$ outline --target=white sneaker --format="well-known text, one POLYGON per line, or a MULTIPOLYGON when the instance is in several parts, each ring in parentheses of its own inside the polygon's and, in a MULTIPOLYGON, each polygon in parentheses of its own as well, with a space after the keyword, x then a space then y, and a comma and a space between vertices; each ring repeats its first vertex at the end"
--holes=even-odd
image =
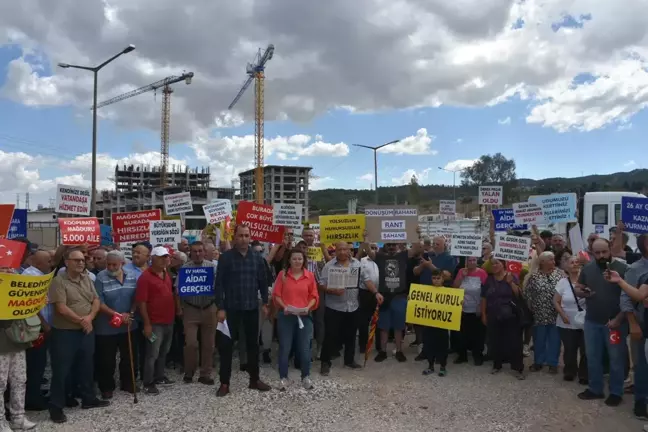
POLYGON ((0 432, 13 432, 12 430, 6 422, 2 421, 1 423, 0 421, 0 432))
POLYGON ((531 353, 530 352, 530 346, 528 344, 524 344, 523 347, 523 356, 525 357, 529 357, 531 353))
POLYGON ((311 390, 313 389, 313 385, 311 380, 310 377, 307 376, 302 379, 302 384, 303 388, 307 390, 311 390))
POLYGON ((10 424, 11 428, 14 431, 23 431, 35 429, 34 428, 38 425, 25 417, 24 417, 19 421, 13 422, 13 420, 10 424))
POLYGON ((282 391, 286 391, 287 387, 287 379, 281 379, 280 381, 279 390, 282 391))

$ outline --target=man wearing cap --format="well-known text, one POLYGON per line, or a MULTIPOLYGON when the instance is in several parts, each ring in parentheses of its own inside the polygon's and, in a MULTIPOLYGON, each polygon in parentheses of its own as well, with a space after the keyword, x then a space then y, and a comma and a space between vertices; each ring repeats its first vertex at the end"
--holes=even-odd
POLYGON ((144 390, 147 394, 155 395, 160 394, 157 385, 168 385, 174 383, 165 376, 165 360, 171 345, 173 337, 173 325, 175 314, 175 304, 172 281, 168 270, 170 259, 168 250, 163 247, 154 247, 151 253, 152 258, 151 265, 147 270, 143 272, 137 281, 135 300, 138 306, 143 323, 143 334, 146 340, 143 378, 144 390))

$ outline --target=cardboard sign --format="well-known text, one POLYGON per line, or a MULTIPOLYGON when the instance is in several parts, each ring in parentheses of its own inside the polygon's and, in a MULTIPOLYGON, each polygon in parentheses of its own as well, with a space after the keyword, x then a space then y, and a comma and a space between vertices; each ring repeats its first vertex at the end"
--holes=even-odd
POLYGON ((622 197, 621 208, 621 219, 625 226, 625 230, 626 232, 639 234, 648 233, 648 198, 622 197))
POLYGON ((279 243, 283 242, 284 227, 273 225, 273 208, 271 205, 259 204, 247 201, 242 201, 238 204, 236 220, 237 225, 242 224, 248 226, 250 230, 251 239, 264 242, 279 243))
POLYGON ((451 241, 451 252, 452 256, 475 257, 481 257, 482 237, 478 234, 452 234, 451 241))
POLYGON ((160 209, 154 209, 152 210, 147 210, 119 213, 113 213, 112 218, 113 238, 116 243, 134 242, 145 241, 149 241, 150 235, 150 221, 161 219, 161 213, 160 209))
POLYGON ((7 236, 8 239, 13 239, 23 237, 27 237, 27 209, 14 209, 9 229, 7 236))
POLYGON ((124 243, 119 243, 119 251, 123 253, 125 258, 131 260, 132 258, 132 251, 133 245, 134 245, 139 242, 122 242, 124 243))
POLYGON ((204 214, 208 224, 214 224, 226 220, 227 216, 231 218, 232 214, 232 209, 231 202, 226 199, 215 199, 210 203, 202 206, 204 214))
POLYGON ((295 228, 302 227, 301 220, 302 222, 302 204, 297 204, 277 203, 273 205, 273 225, 292 227, 295 228))
POLYGON ((0 238, 6 238, 9 232, 13 217, 15 206, 14 204, 0 204, 0 238))
POLYGON ((522 237, 512 236, 499 234, 496 239, 495 251, 494 252, 494 257, 500 259, 507 261, 513 261, 523 263, 528 261, 531 244, 531 239, 522 237))
POLYGON ((524 231, 528 230, 528 224, 516 224, 515 222, 514 213, 513 209, 493 209, 492 213, 494 218, 494 230, 497 232, 505 231, 503 232, 512 231, 524 231))
POLYGON ((0 274, 0 320, 12 320, 29 318, 36 315, 48 302, 48 292, 54 272, 46 275, 38 276, 4 273, 0 274))
POLYGON ((192 200, 190 192, 182 192, 180 193, 165 195, 163 197, 166 215, 174 215, 187 213, 191 213, 193 210, 192 200))
POLYGON ((375 207, 365 208, 366 228, 368 235, 368 240, 374 242, 397 243, 405 243, 418 241, 418 211, 416 207, 408 206, 373 206, 375 207))
POLYGON ((91 193, 89 189, 76 186, 62 185, 57 185, 57 190, 56 213, 60 213, 85 216, 90 216, 91 198, 91 193))
POLYGON ((542 209, 544 219, 546 223, 550 223, 573 222, 577 221, 577 197, 575 193, 567 193, 563 194, 554 194, 543 196, 535 196, 529 198, 529 202, 535 203, 537 205, 542 209))
POLYGON ((479 205, 502 205, 503 201, 503 186, 479 186, 479 199, 478 201, 479 205))
POLYGON ((536 225, 541 224, 545 222, 543 215, 543 210, 536 204, 531 202, 513 203, 514 220, 516 224, 521 224, 536 225))
POLYGON ((215 294, 214 285, 214 267, 197 267, 193 268, 187 267, 181 267, 178 273, 178 296, 181 297, 197 296, 202 295, 209 295, 213 296, 215 294))
POLYGON ((63 245, 82 245, 86 244, 91 245, 101 245, 101 229, 98 219, 94 217, 84 217, 82 218, 59 218, 58 222, 60 229, 61 241, 63 245))
POLYGON ((326 245, 333 245, 339 241, 352 242, 362 242, 365 228, 365 215, 337 215, 335 216, 319 216, 319 223, 320 228, 319 233, 320 241, 326 245))
POLYGON ((464 289, 438 287, 416 284, 411 284, 407 302, 406 317, 407 323, 450 330, 459 331, 461 327, 461 323, 464 293, 464 289))
POLYGON ((456 201, 454 200, 440 200, 440 202, 439 211, 441 215, 453 216, 453 218, 456 214, 456 201))
POLYGON ((153 246, 162 245, 171 245, 175 247, 181 240, 182 235, 181 222, 180 220, 161 220, 157 221, 149 221, 150 242, 153 246))
POLYGON ((320 262, 324 259, 323 254, 323 253, 320 247, 319 247, 312 246, 307 248, 307 259, 310 261, 316 262, 320 262))

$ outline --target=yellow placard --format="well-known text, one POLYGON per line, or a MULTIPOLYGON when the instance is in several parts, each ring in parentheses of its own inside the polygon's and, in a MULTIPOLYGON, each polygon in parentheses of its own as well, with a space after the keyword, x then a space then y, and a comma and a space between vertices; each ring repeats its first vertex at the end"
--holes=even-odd
POLYGON ((41 276, 24 275, 5 273, 0 273, 0 320, 7 320, 24 319, 35 315, 47 304, 48 298, 48 292, 54 274, 53 272, 47 275, 41 276))
POLYGON ((220 231, 220 240, 223 241, 233 241, 233 229, 235 225, 237 211, 233 209, 230 224, 230 228, 227 234, 225 228, 226 222, 224 221, 218 223, 220 231))
POLYGON ((352 242, 364 242, 363 235, 365 228, 365 215, 356 215, 344 215, 320 216, 319 220, 320 226, 320 241, 326 245, 332 245, 339 241, 352 242))
POLYGON ((458 331, 460 331, 464 293, 464 289, 438 287, 416 284, 411 284, 407 305, 406 318, 407 323, 458 331))
POLYGON ((324 259, 323 254, 323 253, 320 247, 308 247, 307 252, 307 256, 308 260, 315 262, 319 262, 323 260, 324 259))

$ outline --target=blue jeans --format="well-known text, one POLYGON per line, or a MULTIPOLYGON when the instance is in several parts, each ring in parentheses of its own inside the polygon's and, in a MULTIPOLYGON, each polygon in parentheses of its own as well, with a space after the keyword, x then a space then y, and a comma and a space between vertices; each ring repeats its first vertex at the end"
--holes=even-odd
POLYGON ((646 353, 644 347, 646 343, 646 339, 642 337, 641 341, 634 341, 630 342, 634 345, 635 358, 633 359, 634 369, 634 400, 638 403, 644 403, 648 402, 648 364, 646 358, 646 353))
POLYGON ((607 350, 609 357, 610 368, 609 379, 609 390, 610 394, 622 397, 624 392, 624 376, 626 349, 624 341, 627 335, 627 329, 623 326, 619 329, 621 332, 621 339, 619 343, 615 345, 610 343, 610 329, 604 324, 599 324, 586 320, 584 328, 585 342, 587 356, 589 377, 589 390, 598 395, 604 394, 603 365, 603 357, 604 347, 607 346, 607 350))
POLYGON ((301 316, 301 319, 305 328, 299 329, 297 316, 291 315, 285 315, 281 310, 277 316, 277 327, 279 339, 279 367, 280 379, 288 378, 288 369, 289 357, 294 338, 296 343, 295 352, 296 356, 299 360, 301 368, 301 377, 303 378, 310 375, 311 360, 310 341, 312 336, 313 326, 312 316, 301 316))
POLYGON ((94 332, 87 334, 80 330, 66 330, 53 328, 51 336, 50 347, 52 374, 50 390, 50 405, 61 410, 65 407, 66 395, 66 389, 72 381, 78 383, 80 393, 84 403, 90 403, 96 398, 93 375, 94 369, 94 359, 95 337, 94 332))
POLYGON ((551 367, 557 367, 559 359, 561 343, 558 328, 554 323, 549 325, 535 325, 533 328, 534 352, 534 364, 539 365, 547 365, 551 367))

